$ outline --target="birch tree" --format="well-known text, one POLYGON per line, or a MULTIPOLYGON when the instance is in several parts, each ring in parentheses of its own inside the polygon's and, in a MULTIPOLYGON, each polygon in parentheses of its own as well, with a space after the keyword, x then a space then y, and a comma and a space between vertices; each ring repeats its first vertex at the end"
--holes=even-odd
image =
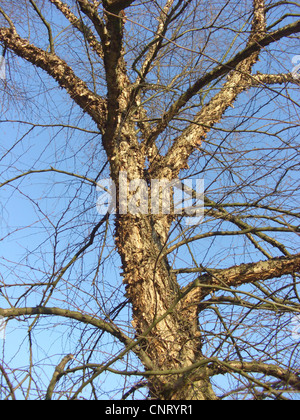
MULTIPOLYGON (((19 365, 4 349, 0 368, 3 399, 61 399, 145 398, 162 400, 291 399, 300 390, 298 317, 300 312, 299 285, 300 256, 299 251, 299 79, 297 55, 300 27, 298 3, 290 1, 256 0, 210 2, 202 0, 72 0, 23 0, 18 2, 0 0, 0 39, 6 66, 6 79, 1 81, 1 191, 3 198, 1 244, 5 250, 2 258, 0 314, 8 332, 10 324, 26 332, 18 352, 23 358, 19 365), (144 185, 149 193, 154 180, 176 181, 179 186, 192 179, 205 179, 203 223, 186 224, 186 213, 154 211, 131 211, 119 200, 125 189, 129 199, 144 185), (116 211, 100 215, 96 207, 101 180, 109 178, 115 187, 116 211), (36 219, 19 224, 7 220, 6 203, 16 203, 19 196, 29 204, 36 219), (53 355, 37 351, 43 346, 38 338, 41 331, 53 341, 53 355), (6 251, 13 242, 15 255, 8 257, 6 251), (36 192, 42 183, 46 193, 38 198, 36 192), (61 350, 57 359, 57 338, 61 333, 61 350), (15 133, 7 135, 8 126, 15 133)), ((196 190, 193 186, 189 191, 191 200, 195 199, 196 190)), ((11 338, 7 332, 4 348, 11 338)))

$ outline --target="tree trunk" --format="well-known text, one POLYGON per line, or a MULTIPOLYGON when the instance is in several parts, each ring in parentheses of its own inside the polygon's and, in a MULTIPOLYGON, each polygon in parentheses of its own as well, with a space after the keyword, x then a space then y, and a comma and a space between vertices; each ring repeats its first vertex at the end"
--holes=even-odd
MULTIPOLYGON (((132 324, 135 330, 137 338, 144 336, 142 346, 157 371, 181 370, 190 366, 201 358, 201 336, 198 323, 197 305, 188 307, 187 299, 181 299, 179 286, 175 274, 171 272, 171 268, 166 258, 162 256, 162 250, 167 240, 173 217, 169 215, 140 214, 134 215, 120 201, 120 189, 124 188, 124 184, 120 185, 120 171, 126 174, 126 188, 133 179, 142 179, 145 183, 144 174, 145 157, 123 140, 120 146, 117 158, 113 160, 112 171, 112 177, 116 186, 117 203, 116 240, 117 247, 122 260, 123 278, 133 310, 133 319, 132 324)), ((202 400, 216 398, 208 381, 204 379, 195 383, 190 383, 188 378, 184 379, 178 375, 170 375, 152 376, 149 381, 149 388, 151 397, 157 399, 198 399, 202 400)), ((123 139, 130 134, 130 127, 124 128, 127 134, 122 136, 123 139)), ((132 196, 129 189, 126 193, 128 203, 132 196)), ((205 377, 205 372, 199 373, 199 377, 205 377)), ((134 135, 132 131, 130 137, 134 135)))
MULTIPOLYGON (((127 288, 127 295, 132 303, 133 311, 133 324, 138 338, 151 329, 143 341, 143 348, 158 370, 180 370, 189 366, 201 358, 201 336, 197 320, 197 306, 187 308, 187 301, 179 299, 179 290, 176 278, 170 271, 170 267, 166 259, 160 258, 161 250, 154 234, 150 235, 154 230, 151 216, 135 217, 129 214, 119 217, 117 224, 117 238, 118 248, 123 261, 124 278, 127 288)), ((158 399, 214 399, 215 397, 209 383, 204 380, 193 384, 183 380, 179 381, 179 375, 152 377, 149 382, 151 397, 158 399)), ((168 217, 164 217, 160 225, 165 227, 166 236, 169 229, 168 217)))

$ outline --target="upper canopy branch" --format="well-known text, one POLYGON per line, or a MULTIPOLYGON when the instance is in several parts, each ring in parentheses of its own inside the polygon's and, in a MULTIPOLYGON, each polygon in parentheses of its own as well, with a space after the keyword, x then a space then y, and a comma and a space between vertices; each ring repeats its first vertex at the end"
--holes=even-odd
POLYGON ((102 44, 105 45, 105 26, 103 22, 98 13, 96 6, 92 5, 88 0, 77 0, 79 7, 80 5, 80 10, 90 19, 102 41, 102 44))
MULTIPOLYGON (((246 48, 238 53, 224 64, 218 64, 214 69, 207 73, 199 79, 184 93, 171 106, 157 126, 153 131, 147 141, 149 146, 155 142, 159 135, 163 132, 170 122, 187 103, 190 99, 211 82, 225 75, 231 73, 221 89, 211 100, 195 117, 195 124, 191 124, 182 135, 177 138, 165 157, 155 161, 154 165, 151 171, 157 178, 162 168, 169 167, 177 172, 186 167, 187 161, 195 147, 199 146, 213 125, 219 122, 225 112, 232 103, 236 100, 237 96, 251 85, 251 69, 256 62, 260 51, 269 45, 283 38, 300 32, 300 20, 286 26, 271 33, 265 33, 258 41, 254 35, 257 32, 253 31, 246 48)), ((263 33, 262 24, 261 22, 257 31, 261 34, 263 33)))
MULTIPOLYGON (((299 374, 293 373, 289 369, 285 369, 277 365, 260 362, 247 362, 233 361, 225 362, 217 360, 211 366, 209 370, 210 375, 224 374, 230 372, 234 372, 239 373, 244 376, 247 373, 257 373, 276 378, 282 381, 289 386, 299 391, 300 389, 300 378, 299 374)), ((250 377, 247 375, 248 379, 250 377)))
POLYGON ((86 25, 84 23, 82 19, 77 17, 70 9, 68 5, 64 3, 60 0, 50 0, 51 3, 56 6, 56 7, 77 30, 82 33, 92 49, 96 52, 99 57, 103 58, 103 52, 101 43, 98 40, 91 29, 86 25))
POLYGON ((106 120, 106 101, 91 91, 83 80, 76 76, 72 68, 66 62, 56 55, 45 51, 31 44, 25 39, 20 37, 15 30, 3 27, 0 30, 0 40, 5 46, 13 51, 19 56, 37 67, 46 71, 53 79, 57 81, 61 88, 65 89, 73 100, 81 107, 83 111, 89 114, 102 131, 106 120))

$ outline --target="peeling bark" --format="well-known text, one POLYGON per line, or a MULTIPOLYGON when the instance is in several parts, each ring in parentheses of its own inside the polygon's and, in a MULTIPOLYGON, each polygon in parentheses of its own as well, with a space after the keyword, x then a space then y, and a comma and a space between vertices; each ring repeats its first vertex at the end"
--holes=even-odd
POLYGON ((89 114, 101 130, 102 130, 106 120, 106 101, 101 98, 89 90, 85 82, 76 76, 72 68, 68 66, 66 62, 54 54, 45 51, 29 43, 27 40, 20 37, 11 29, 4 28, 0 28, 0 38, 5 44, 9 48, 21 57, 37 67, 46 71, 53 79, 57 81, 60 87, 65 89, 73 100, 81 107, 83 111, 89 114))
POLYGON ((214 287, 237 287, 244 284, 267 280, 275 278, 279 278, 285 275, 291 275, 300 271, 300 253, 292 256, 277 258, 250 264, 244 264, 227 269, 221 270, 211 270, 206 274, 201 276, 192 284, 191 284, 184 289, 186 291, 190 290, 188 297, 189 304, 196 306, 200 305, 204 298, 214 290, 214 287), (204 288, 203 285, 210 287, 204 288))
MULTIPOLYGON (((132 303, 133 309, 133 320, 132 324, 136 331, 137 338, 148 331, 147 336, 143 341, 142 347, 151 360, 155 360, 155 365, 158 370, 179 369, 190 365, 201 357, 201 339, 195 306, 190 309, 180 302, 180 292, 176 278, 170 271, 170 267, 164 259, 159 259, 160 250, 151 234, 151 221, 148 216, 135 218, 129 215, 119 217, 117 229, 117 242, 119 252, 122 258, 124 282, 127 289, 127 295, 132 303)), ((214 399, 215 397, 208 381, 191 384, 182 380, 174 389, 174 385, 180 378, 173 374, 170 378, 165 376, 150 378, 149 383, 150 392, 153 398, 164 399, 214 399)), ((166 232, 168 232, 169 225, 166 220, 166 232)))

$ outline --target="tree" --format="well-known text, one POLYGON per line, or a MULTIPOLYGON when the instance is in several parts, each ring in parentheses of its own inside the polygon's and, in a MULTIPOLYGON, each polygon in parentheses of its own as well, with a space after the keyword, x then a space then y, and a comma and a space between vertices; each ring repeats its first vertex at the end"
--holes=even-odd
MULTIPOLYGON (((20 345, 21 365, 4 350, 0 368, 2 377, 2 398, 53 399, 103 398, 110 383, 112 390, 111 398, 132 398, 139 393, 152 399, 215 400, 220 398, 289 399, 300 390, 297 319, 300 309, 299 286, 299 147, 297 136, 299 116, 299 79, 294 57, 300 33, 299 5, 291 1, 256 0, 209 2, 198 0, 135 1, 131 0, 21 1, 16 3, 0 1, 0 43, 6 49, 7 79, 3 82, 1 185, 3 211, 2 244, 7 243, 2 260, 0 315, 7 324, 26 328, 26 338, 20 345), (179 181, 182 186, 188 179, 205 178, 204 219, 201 224, 186 225, 187 208, 181 212, 121 211, 124 180, 119 174, 124 174, 127 195, 141 208, 140 190, 144 185, 150 192, 153 180, 179 181), (116 213, 98 214, 95 209, 101 180, 111 177, 116 189, 116 213), (9 203, 18 203, 21 197, 24 204, 22 222, 6 222, 9 203), (45 356, 40 334, 46 334, 51 344, 45 356), (14 130, 15 139, 7 138, 7 126, 14 130), (13 240, 13 257, 8 254, 13 240)), ((197 198, 195 186, 186 191, 191 200, 197 198)))

